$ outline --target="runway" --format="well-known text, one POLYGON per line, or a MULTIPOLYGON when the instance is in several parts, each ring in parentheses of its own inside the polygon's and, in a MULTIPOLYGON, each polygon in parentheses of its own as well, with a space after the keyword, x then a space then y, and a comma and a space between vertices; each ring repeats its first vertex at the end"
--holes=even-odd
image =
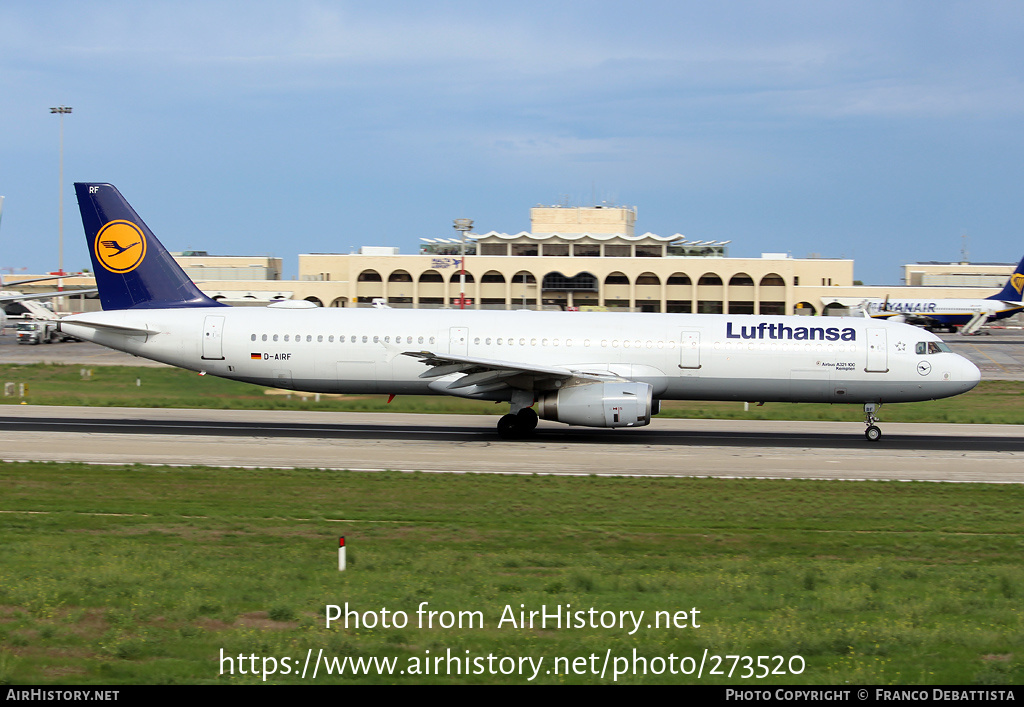
POLYGON ((70 461, 167 465, 205 465, 260 468, 303 468, 450 473, 516 473, 637 476, 693 476, 796 479, 905 480, 988 483, 1024 483, 1024 430, 1014 425, 881 424, 885 435, 880 443, 866 442, 861 423, 700 420, 655 420, 647 427, 634 430, 587 429, 542 422, 533 438, 511 441, 501 440, 494 431, 495 417, 484 416, 272 411, 239 411, 29 406, 0 407, 0 455, 4 461, 70 461))

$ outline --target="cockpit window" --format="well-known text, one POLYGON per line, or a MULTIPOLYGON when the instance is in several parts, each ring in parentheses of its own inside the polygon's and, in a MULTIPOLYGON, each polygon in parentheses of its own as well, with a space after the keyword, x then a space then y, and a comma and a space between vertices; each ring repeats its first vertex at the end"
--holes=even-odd
POLYGON ((951 349, 944 342, 938 341, 929 341, 927 342, 918 342, 916 345, 916 353, 919 355, 928 355, 943 352, 950 353, 951 349))

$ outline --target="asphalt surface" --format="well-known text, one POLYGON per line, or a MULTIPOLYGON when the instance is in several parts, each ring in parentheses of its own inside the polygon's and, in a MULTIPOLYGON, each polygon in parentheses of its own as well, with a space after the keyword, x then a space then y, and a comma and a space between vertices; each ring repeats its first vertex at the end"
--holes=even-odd
POLYGON ((594 474, 624 476, 688 476, 1024 483, 1024 431, 1013 425, 882 424, 884 435, 879 443, 866 442, 861 423, 700 420, 656 420, 651 426, 633 430, 590 430, 543 422, 534 436, 516 441, 501 440, 493 429, 497 417, 482 416, 262 411, 176 410, 10 406, 0 409, 0 454, 4 461, 60 461, 223 466, 482 473, 594 474))

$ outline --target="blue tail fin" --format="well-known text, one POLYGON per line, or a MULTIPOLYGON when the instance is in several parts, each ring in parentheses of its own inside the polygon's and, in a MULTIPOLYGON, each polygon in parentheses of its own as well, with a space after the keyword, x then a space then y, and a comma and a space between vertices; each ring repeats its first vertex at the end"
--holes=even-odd
POLYGON ((1024 273, 1024 257, 1022 259, 1002 290, 997 294, 987 298, 988 299, 1018 302, 1024 300, 1024 273))
POLYGON ((109 184, 89 183, 74 183, 103 310, 223 306, 201 292, 166 250, 115 187, 109 184))

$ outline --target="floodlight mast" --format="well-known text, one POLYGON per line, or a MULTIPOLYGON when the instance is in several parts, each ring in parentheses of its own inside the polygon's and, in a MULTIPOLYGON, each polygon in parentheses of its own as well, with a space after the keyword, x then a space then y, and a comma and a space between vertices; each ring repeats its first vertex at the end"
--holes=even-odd
POLYGON ((473 229, 473 219, 460 218, 454 220, 454 229, 460 233, 460 288, 459 309, 465 309, 465 270, 464 266, 465 262, 466 234, 473 229))
MULTIPOLYGON (((59 159, 59 181, 58 238, 59 242, 58 249, 58 274, 63 275, 63 183, 64 159, 64 115, 72 113, 72 107, 62 105, 50 108, 51 114, 56 114, 60 115, 60 136, 59 159)), ((58 280, 58 291, 63 291, 63 280, 58 280)), ((64 305, 62 296, 58 301, 60 305, 64 305)))

